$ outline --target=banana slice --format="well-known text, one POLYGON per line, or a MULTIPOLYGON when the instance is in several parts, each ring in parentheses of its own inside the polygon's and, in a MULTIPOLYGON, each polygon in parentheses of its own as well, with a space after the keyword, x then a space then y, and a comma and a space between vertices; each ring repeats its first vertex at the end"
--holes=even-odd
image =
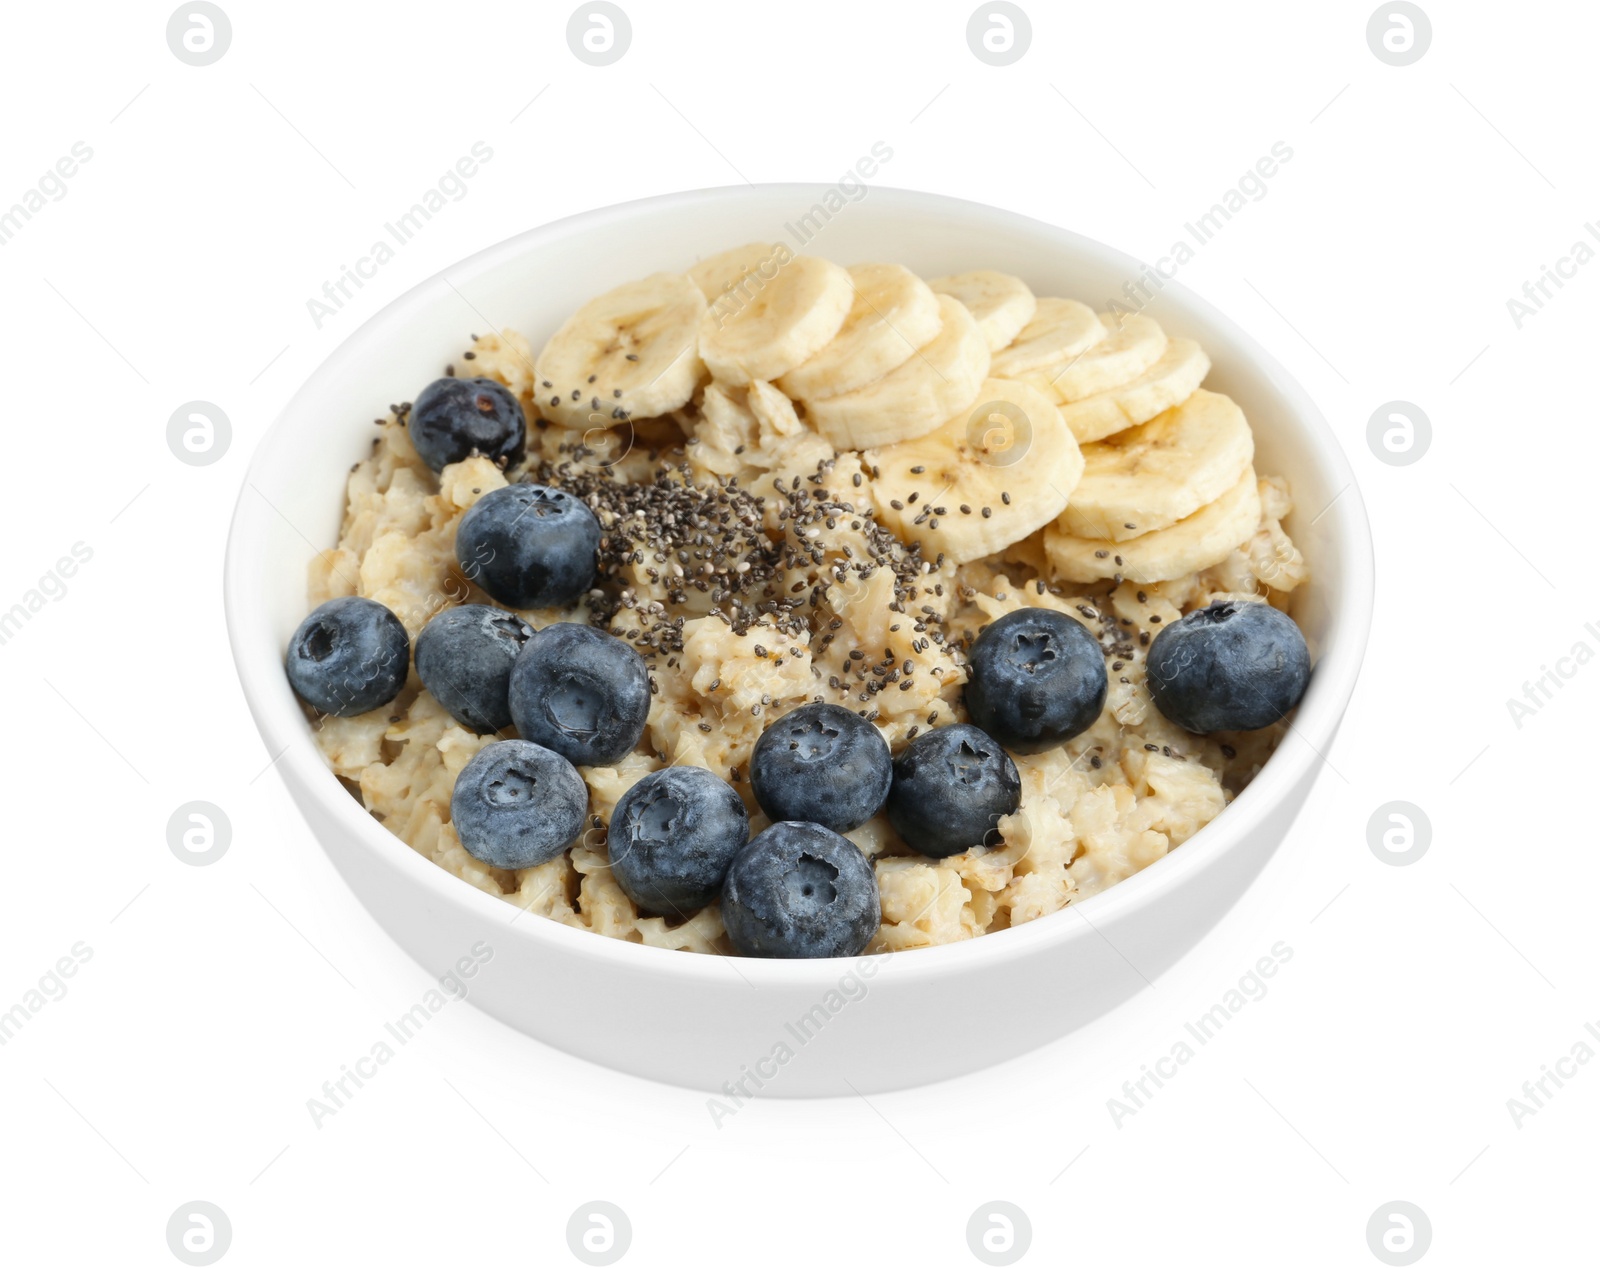
POLYGON ((996 352, 1008 346, 1034 317, 1037 301, 1031 289, 1020 278, 993 270, 974 270, 929 280, 928 284, 936 293, 949 295, 961 301, 972 313, 988 342, 991 352, 996 352))
POLYGON ((699 353, 714 377, 732 384, 774 380, 816 355, 839 332, 855 296, 850 276, 843 268, 817 256, 795 256, 766 278, 758 271, 745 274, 741 283, 719 295, 706 313, 700 328, 699 353))
POLYGON ((1061 519, 1061 527, 1072 536, 1121 542, 1173 525, 1223 495, 1251 467, 1254 438, 1241 408, 1227 396, 1200 389, 1183 402, 1147 422, 1084 447, 1085 473, 1061 519))
POLYGON ((990 354, 986 340, 972 315, 957 299, 939 295, 940 332, 892 372, 859 389, 823 399, 803 399, 810 422, 837 450, 869 448, 922 437, 977 401, 989 368, 990 354))
POLYGON ((793 398, 823 399, 863 387, 891 372, 937 335, 941 324, 938 300, 928 284, 899 264, 864 264, 847 269, 855 293, 851 307, 836 336, 814 356, 778 379, 778 386, 793 398))
POLYGON ((688 402, 706 371, 695 347, 707 303, 692 278, 680 273, 659 273, 618 287, 584 304, 550 338, 536 360, 538 404, 544 417, 569 426, 587 425, 596 414, 608 422, 625 418, 643 419, 664 415, 688 402))
POLYGON ((864 453, 881 522, 904 541, 921 543, 925 559, 942 552, 946 560, 963 563, 992 554, 1025 538, 1060 515, 1083 471, 1083 458, 1053 402, 1027 383, 990 378, 982 382, 978 406, 964 409, 928 435, 864 453))
POLYGON ((1055 375, 1046 379, 1047 393, 1060 403, 1070 403, 1126 384, 1140 376, 1159 360, 1168 343, 1166 334, 1155 321, 1141 314, 1120 315, 1102 312, 1099 319, 1108 332, 1106 337, 1070 362, 1055 375))
POLYGON ((698 261, 686 271, 711 304, 726 292, 734 288, 747 277, 755 273, 761 283, 771 280, 776 270, 794 258, 793 252, 784 244, 756 242, 721 252, 698 261))
POLYGON ((1059 580, 1081 583, 1118 577, 1142 583, 1175 580, 1219 564, 1254 535, 1260 520, 1261 498, 1254 470, 1249 471, 1220 498, 1180 522, 1124 542, 1081 538, 1066 533, 1058 523, 1045 529, 1044 544, 1052 575, 1059 580))
POLYGON ((1106 337, 1108 332, 1092 309, 1078 301, 1059 298, 1039 298, 1032 318, 1020 331, 1013 342, 994 356, 992 370, 995 377, 1016 379, 1055 378, 1070 363, 1106 337))
POLYGON ((1145 422, 1189 397, 1200 386, 1211 366, 1209 357, 1194 340, 1172 337, 1159 358, 1150 368, 1129 382, 1061 406, 1063 417, 1069 428, 1081 443, 1097 441, 1129 427, 1145 422))

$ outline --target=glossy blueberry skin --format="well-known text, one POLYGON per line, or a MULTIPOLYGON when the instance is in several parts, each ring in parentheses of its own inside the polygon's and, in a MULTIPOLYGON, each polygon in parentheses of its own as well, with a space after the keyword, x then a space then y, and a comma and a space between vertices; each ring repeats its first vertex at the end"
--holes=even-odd
POLYGON ((971 650, 969 680, 963 694, 970 721, 1014 753, 1033 754, 1059 745, 1090 727, 1101 714, 1107 694, 1108 680, 1104 656, 1097 640, 1083 625, 1064 613, 1038 608, 1025 608, 1006 614, 984 628, 971 650))
POLYGON ((977 846, 998 844, 997 821, 1017 811, 1021 797, 1020 777, 1014 763, 999 742, 975 726, 955 724, 928 731, 911 742, 895 761, 893 780, 886 808, 889 821, 908 846, 926 856, 943 859, 977 846))
POLYGON ((285 664, 290 685, 300 698, 323 713, 351 718, 393 701, 406 681, 409 661, 409 639, 403 624, 386 606, 362 597, 341 597, 322 604, 305 619, 290 638, 285 664))
POLYGON ((687 917, 716 899, 734 857, 749 839, 749 816, 743 801, 729 784, 705 768, 674 766, 649 774, 633 785, 617 804, 609 825, 608 850, 613 876, 624 891, 645 911, 687 917))
POLYGON ((587 787, 578 773, 566 759, 538 745, 520 739, 489 743, 468 762, 456 779, 451 801, 451 821, 464 847, 475 858, 491 866, 513 870, 548 862, 563 853, 582 830, 588 803, 587 787))
POLYGON ((520 650, 533 634, 532 628, 514 614, 492 606, 472 604, 448 609, 434 616, 417 636, 414 653, 415 668, 424 686, 460 725, 481 734, 494 733, 512 724, 508 698, 510 671, 520 650))
POLYGON ((476 452, 506 467, 522 459, 526 442, 526 418, 520 402, 505 386, 488 378, 461 379, 446 377, 432 382, 418 394, 409 412, 407 425, 410 438, 421 459, 435 472, 476 452))
POLYGON ((821 958, 860 955, 879 926, 881 909, 874 866, 851 841, 813 822, 777 822, 762 832, 735 856, 722 891, 721 913, 730 940, 740 955, 776 958, 821 958))
POLYGON ((588 506, 568 493, 540 485, 519 483, 497 489, 479 499, 464 515, 457 531, 456 554, 464 575, 501 603, 518 610, 569 606, 592 587, 596 573, 596 556, 601 536, 600 524, 588 506))
POLYGON ((1279 721, 1301 701, 1311 674, 1310 656, 1303 634, 1292 618, 1265 603, 1220 601, 1188 614, 1161 631, 1150 645, 1146 667, 1147 685, 1157 707, 1166 718, 1188 731, 1200 734, 1258 729, 1279 721))
POLYGON ((803 820, 843 833, 861 825, 878 812, 888 794, 892 772, 890 749, 874 725, 850 710, 834 704, 814 703, 801 706, 773 721, 757 742, 750 761, 750 780, 758 803, 772 821, 803 820))
POLYGON ((543 745, 579 766, 612 765, 634 749, 644 731, 650 703, 649 674, 641 657, 621 639, 585 624, 559 623, 544 628, 525 644, 511 670, 508 698, 513 721, 521 738, 543 745))

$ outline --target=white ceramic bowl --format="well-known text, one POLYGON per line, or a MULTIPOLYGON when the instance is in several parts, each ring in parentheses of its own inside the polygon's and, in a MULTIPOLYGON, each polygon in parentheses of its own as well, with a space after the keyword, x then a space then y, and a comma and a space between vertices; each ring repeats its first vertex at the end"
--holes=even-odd
MULTIPOLYGON (((372 420, 388 402, 410 398, 460 351, 469 332, 511 325, 538 346, 579 303, 620 282, 750 240, 783 240, 827 190, 807 185, 763 185, 663 196, 575 216, 487 249, 398 299, 352 334, 298 392, 258 447, 236 507, 226 558, 226 615, 241 682, 268 751, 318 840, 379 923, 429 972, 444 975, 474 942, 489 942, 494 958, 474 982, 471 999, 504 1023, 563 1050, 639 1075, 718 1092, 728 1083, 775 1096, 809 1096, 892 1089, 949 1077, 1013 1056, 1077 1028, 1128 998, 1192 947, 1232 906, 1286 835, 1316 776, 1356 681, 1370 621, 1373 587, 1370 533, 1353 474, 1316 406, 1287 373, 1231 321, 1173 282, 1147 308, 1170 332, 1199 338, 1215 362, 1207 385, 1239 400, 1255 427, 1259 469, 1288 477, 1297 508, 1287 527, 1313 568, 1297 612, 1313 648, 1316 669, 1291 735, 1227 812, 1168 857, 1075 908, 967 943, 854 960, 780 961, 701 956, 633 945, 526 915, 437 868, 372 820, 327 769, 282 671, 286 640, 307 611, 306 568, 315 551, 335 545, 349 465, 371 452, 372 420)), ((1143 271, 1132 258, 1070 232, 1005 211, 941 196, 876 187, 835 214, 802 249, 845 263, 890 259, 928 276, 985 266, 1020 274, 1038 291, 1104 305, 1143 271)))

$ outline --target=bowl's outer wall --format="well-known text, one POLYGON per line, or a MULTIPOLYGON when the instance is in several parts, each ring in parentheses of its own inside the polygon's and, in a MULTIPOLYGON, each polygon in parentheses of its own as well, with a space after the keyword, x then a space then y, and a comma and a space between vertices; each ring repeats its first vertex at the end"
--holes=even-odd
MULTIPOLYGON (((1321 763, 1282 751, 1241 801, 1186 848, 1097 899, 1094 930, 1072 909, 1051 917, 1048 941, 1028 928, 981 941, 1029 947, 1027 955, 915 953, 877 958, 831 1000, 827 990, 866 961, 813 966, 712 962, 718 972, 662 972, 662 953, 642 948, 595 949, 599 937, 523 916, 435 869, 361 812, 323 765, 281 672, 282 647, 306 611, 306 568, 316 551, 336 543, 348 467, 371 451, 374 419, 392 402, 411 398, 492 321, 527 334, 535 349, 576 306, 611 285, 750 240, 784 240, 821 191, 799 186, 756 186, 647 200, 564 221, 488 250, 401 298, 358 330, 302 388, 256 453, 242 490, 229 545, 226 586, 230 634, 250 707, 297 803, 347 881, 386 930, 430 972, 442 975, 472 942, 488 939, 497 951, 471 998, 511 1026, 565 1050, 644 1076, 716 1091, 784 1043, 796 1052, 764 1090, 773 1095, 819 1095, 910 1086, 1011 1057, 1067 1032, 1132 996, 1194 944, 1236 900, 1286 833, 1321 763), (845 1002, 805 1043, 787 1027, 819 1004, 845 1002), (940 972, 921 971, 911 962, 938 954, 940 972), (1255 788, 1277 782, 1270 805, 1255 788)), ((1297 508, 1287 527, 1311 562, 1314 577, 1296 611, 1320 660, 1298 724, 1309 749, 1325 751, 1353 686, 1371 608, 1371 561, 1365 514, 1339 449, 1304 392, 1249 339, 1197 298, 1168 285, 1145 308, 1172 333, 1200 338, 1215 363, 1207 386, 1234 395, 1254 423, 1260 470, 1289 478, 1297 508)), ((1143 270, 1127 257, 1076 235, 973 203, 877 188, 836 214, 804 248, 844 263, 891 259, 927 276, 984 266, 1018 273, 1041 293, 1138 304, 1124 287, 1143 270)))
MULTIPOLYGON (((1147 904, 1095 936, 1060 943, 1004 972, 959 969, 900 982, 896 955, 842 963, 828 987, 800 992, 748 981, 730 959, 724 979, 698 983, 693 991, 663 990, 648 953, 633 965, 600 964, 572 944, 554 946, 496 936, 472 910, 438 902, 420 887, 396 882, 395 871, 321 814, 315 797, 296 798, 339 870, 381 925, 427 970, 441 976, 476 942, 489 941, 495 956, 470 984, 472 1002, 510 1026, 568 1052, 626 1072, 717 1094, 799 1097, 889 1091, 963 1074, 1030 1050, 1077 1028, 1131 998, 1192 948, 1239 898, 1286 834, 1316 776, 1308 770, 1290 797, 1277 804, 1267 821, 1182 890, 1181 900, 1147 904)), ((1055 918, 1082 922, 1070 908, 1055 918)))

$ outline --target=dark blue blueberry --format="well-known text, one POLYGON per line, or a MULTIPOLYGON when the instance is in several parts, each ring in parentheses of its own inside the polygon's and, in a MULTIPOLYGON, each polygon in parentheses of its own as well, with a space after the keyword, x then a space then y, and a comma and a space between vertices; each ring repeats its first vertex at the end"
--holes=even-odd
POLYGON ((1064 613, 1038 608, 1025 608, 1006 614, 984 628, 972 648, 964 698, 970 721, 1014 753, 1033 754, 1061 744, 1087 729, 1099 717, 1107 695, 1108 683, 1104 656, 1096 639, 1083 625, 1064 613))
POLYGON ((511 671, 509 697, 512 719, 521 737, 547 747, 579 766, 611 765, 635 748, 644 731, 650 704, 649 676, 642 658, 621 639, 584 624, 557 623, 538 632, 522 649, 511 671))
POLYGON ((525 452, 526 418, 518 399, 500 383, 487 378, 456 379, 446 377, 432 382, 417 396, 409 412, 408 429, 413 445, 422 459, 435 473, 476 453, 505 466, 520 460, 525 452))
POLYGON ((850 710, 834 704, 814 703, 801 706, 776 720, 759 738, 750 761, 750 780, 758 803, 772 821, 803 819, 842 833, 859 826, 880 810, 891 786, 892 758, 886 743, 874 725, 850 710))
POLYGON ((517 616, 493 606, 472 604, 447 609, 431 619, 417 637, 414 655, 416 670, 424 686, 460 725, 482 734, 499 731, 512 723, 508 699, 510 671, 521 648, 533 636, 533 629, 517 616))
POLYGON ((465 849, 475 858, 491 866, 513 870, 544 864, 562 854, 581 831, 587 810, 587 786, 568 760, 538 745, 520 739, 489 743, 468 762, 456 779, 451 801, 451 821, 465 849))
POLYGON ((1310 657, 1304 637, 1294 620, 1266 603, 1220 601, 1188 614, 1161 631, 1150 645, 1146 668, 1147 685, 1156 705, 1164 717, 1194 734, 1258 729, 1279 721, 1300 702, 1311 675, 1310 657))
POLYGON ((749 817, 743 801, 730 785, 705 768, 673 766, 647 775, 632 786, 617 804, 609 826, 607 847, 613 875, 625 893, 646 911, 687 917, 717 898, 732 860, 749 838, 749 817))
POLYGON ((908 846, 928 857, 942 858, 958 854, 976 846, 1000 844, 997 824, 1002 817, 1015 813, 1021 801, 1021 781, 1013 760, 995 739, 973 725, 953 724, 923 734, 909 744, 894 762, 893 782, 887 803, 888 820, 908 846))
POLYGON ((324 713, 351 718, 393 701, 407 678, 410 640, 400 620, 387 608, 371 599, 343 596, 320 605, 300 625, 290 639, 285 663, 290 686, 304 701, 324 713))
POLYGON ((590 507, 567 492, 539 485, 518 483, 494 491, 479 499, 464 516, 457 530, 456 555, 464 574, 502 604, 519 609, 563 607, 574 602, 593 586, 601 528, 590 507))
POLYGON ((873 866, 851 841, 816 823, 779 821, 760 833, 733 860, 722 892, 721 915, 730 940, 740 955, 779 958, 818 958, 861 954, 880 924, 879 891, 873 866))

